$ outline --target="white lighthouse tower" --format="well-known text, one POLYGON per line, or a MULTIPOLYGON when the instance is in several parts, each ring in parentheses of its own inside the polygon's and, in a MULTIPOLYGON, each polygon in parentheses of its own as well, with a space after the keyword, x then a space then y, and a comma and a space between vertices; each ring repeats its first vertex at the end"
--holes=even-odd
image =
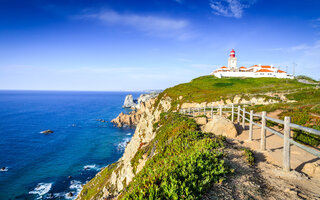
POLYGON ((237 58, 235 56, 235 52, 233 48, 230 53, 230 57, 228 59, 228 68, 233 71, 236 71, 237 69, 237 58))

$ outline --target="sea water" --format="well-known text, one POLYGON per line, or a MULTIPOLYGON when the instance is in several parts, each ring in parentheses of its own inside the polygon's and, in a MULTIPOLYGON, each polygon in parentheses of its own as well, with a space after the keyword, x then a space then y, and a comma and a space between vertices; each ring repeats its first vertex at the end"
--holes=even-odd
MULTIPOLYGON (((129 112, 121 107, 128 92, 77 92, 55 91, 0 91, 0 168, 7 167, 5 171, 0 171, 0 199, 71 199, 76 197, 67 196, 71 191, 74 196, 81 190, 83 184, 92 179, 101 168, 118 160, 121 156, 127 143, 134 133, 134 129, 128 127, 122 128, 115 127, 109 122, 121 112, 129 112), (44 134, 40 132, 49 129, 55 132, 48 134, 44 134)), ((140 94, 130 92, 136 97, 140 94)))

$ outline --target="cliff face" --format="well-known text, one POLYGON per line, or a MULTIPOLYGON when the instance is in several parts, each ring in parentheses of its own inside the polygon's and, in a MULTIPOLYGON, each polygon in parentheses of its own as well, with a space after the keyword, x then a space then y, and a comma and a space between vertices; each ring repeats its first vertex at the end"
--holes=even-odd
POLYGON ((122 157, 115 163, 107 167, 97 174, 95 178, 85 185, 77 199, 94 199, 115 198, 124 187, 131 182, 135 175, 142 169, 144 165, 146 160, 140 162, 135 173, 134 172, 131 163, 132 158, 134 157, 139 147, 144 144, 148 143, 155 137, 155 133, 153 131, 153 123, 158 121, 160 118, 160 113, 168 111, 171 107, 171 99, 168 97, 162 97, 159 101, 155 98, 151 99, 145 102, 141 102, 139 111, 140 115, 139 123, 137 124, 135 132, 131 140, 128 144, 122 157))

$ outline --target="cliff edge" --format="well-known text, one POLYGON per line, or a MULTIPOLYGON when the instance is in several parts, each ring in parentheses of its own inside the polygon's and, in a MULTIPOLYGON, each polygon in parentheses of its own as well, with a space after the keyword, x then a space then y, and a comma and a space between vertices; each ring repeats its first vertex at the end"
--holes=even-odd
MULTIPOLYGON (((120 114, 114 122, 123 125, 125 120, 132 124, 137 123, 135 132, 131 140, 128 144, 122 157, 116 162, 103 169, 89 182, 83 188, 77 199, 154 199, 158 198, 179 199, 189 198, 200 199, 204 194, 206 199, 216 199, 209 195, 225 197, 246 199, 254 197, 258 199, 272 199, 272 195, 276 195, 278 199, 300 199, 297 193, 290 193, 291 190, 298 191, 298 189, 291 189, 289 184, 281 179, 282 190, 272 185, 268 180, 277 181, 270 164, 266 163, 263 169, 267 170, 269 178, 264 176, 258 168, 249 169, 252 163, 244 163, 243 160, 251 160, 246 151, 242 151, 241 145, 209 133, 202 132, 195 120, 187 116, 175 113, 179 108, 200 107, 214 105, 223 105, 232 103, 243 104, 258 111, 262 108, 272 110, 281 108, 281 113, 292 113, 291 109, 296 109, 302 106, 313 116, 319 112, 316 106, 319 101, 319 91, 295 80, 283 80, 272 78, 251 79, 253 78, 241 79, 232 78, 218 79, 209 76, 196 78, 190 82, 166 89, 156 97, 140 103, 140 108, 130 115, 120 114), (249 192, 239 191, 242 185, 253 185, 249 192), (234 187, 225 186, 224 188, 219 186, 226 181, 228 183, 232 182, 234 187), (247 169, 246 174, 242 174, 242 169, 247 169), (232 178, 228 178, 231 173, 236 173, 232 178), (284 190, 289 188, 289 194, 284 190), (224 191, 226 187, 229 192, 224 191)), ((316 198, 320 195, 311 192, 299 191, 308 198, 316 198)), ((295 112, 295 116, 299 119, 301 112, 295 112)), ((212 126, 208 129, 219 131, 212 126)), ((314 121, 314 125, 320 121, 314 121)), ((289 181, 295 181, 299 178, 289 181)))

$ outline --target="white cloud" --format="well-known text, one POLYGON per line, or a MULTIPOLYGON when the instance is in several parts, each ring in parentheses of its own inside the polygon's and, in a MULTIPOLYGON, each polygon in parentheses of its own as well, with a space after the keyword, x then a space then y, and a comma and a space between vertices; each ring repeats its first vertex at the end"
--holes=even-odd
POLYGON ((319 18, 312 20, 312 27, 315 28, 320 28, 320 18, 319 18))
POLYGON ((244 9, 247 8, 248 8, 253 5, 256 1, 257 0, 211 0, 210 2, 210 6, 213 10, 213 12, 216 16, 217 15, 228 17, 241 18, 243 14, 244 9))
POLYGON ((320 56, 319 58, 320 52, 320 40, 316 40, 313 44, 301 44, 289 47, 276 48, 272 49, 263 49, 266 51, 278 51, 277 55, 278 54, 280 55, 284 58, 287 58, 287 60, 282 60, 284 61, 280 64, 283 66, 292 66, 292 62, 295 62, 297 65, 296 70, 296 74, 302 74, 310 76, 316 79, 320 79, 320 56))
POLYGON ((76 19, 87 19, 98 20, 103 23, 110 25, 119 25, 132 27, 149 35, 164 37, 174 37, 181 40, 187 39, 194 36, 188 29, 189 25, 189 21, 182 19, 174 19, 166 17, 162 17, 150 15, 125 14, 121 14, 114 11, 111 10, 97 13, 86 14, 76 17, 76 19))
POLYGON ((309 50, 313 49, 318 48, 320 47, 320 40, 318 41, 316 41, 313 45, 301 44, 289 47, 270 48, 268 49, 261 49, 259 50, 266 51, 274 51, 291 52, 295 52, 305 50, 309 50))
POLYGON ((181 4, 185 1, 183 0, 173 0, 176 2, 180 4, 181 4))

